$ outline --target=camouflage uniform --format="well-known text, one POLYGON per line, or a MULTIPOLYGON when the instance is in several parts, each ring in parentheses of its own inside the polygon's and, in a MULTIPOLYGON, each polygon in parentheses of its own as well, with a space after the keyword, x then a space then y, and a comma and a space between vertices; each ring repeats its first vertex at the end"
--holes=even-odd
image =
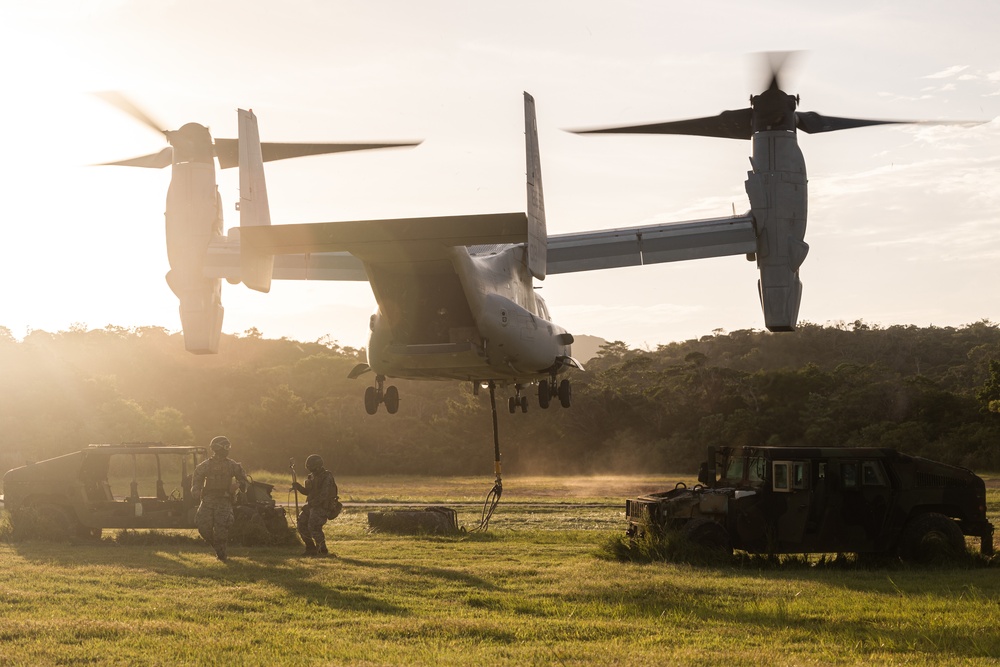
POLYGON ((226 547, 230 528, 234 520, 231 487, 234 478, 239 484, 241 489, 245 490, 248 483, 247 477, 240 464, 228 458, 228 439, 225 448, 215 446, 217 438, 213 443, 214 455, 199 464, 194 471, 192 481, 192 492, 195 497, 201 496, 201 501, 195 517, 197 527, 200 534, 215 550, 218 558, 224 562, 227 558, 226 547))
POLYGON ((311 471, 306 480, 304 487, 296 483, 295 489, 307 496, 307 502, 297 518, 297 529, 306 546, 306 554, 328 555, 328 551, 323 528, 330 516, 335 504, 338 500, 338 488, 332 472, 325 469, 321 458, 313 454, 307 460, 307 468, 311 471))

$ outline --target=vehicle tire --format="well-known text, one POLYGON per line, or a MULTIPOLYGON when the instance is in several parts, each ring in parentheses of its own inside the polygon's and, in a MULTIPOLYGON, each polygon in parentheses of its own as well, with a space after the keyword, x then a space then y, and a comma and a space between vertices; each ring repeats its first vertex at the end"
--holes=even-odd
POLYGON ((960 527, 951 518, 939 513, 924 513, 911 518, 904 528, 896 552, 903 561, 918 564, 940 564, 954 562, 966 553, 965 539, 960 527))
POLYGON ((547 409, 549 406, 551 398, 551 394, 548 381, 546 380, 540 380, 538 384, 538 399, 540 408, 547 409))
POLYGON ((377 413, 379 401, 376 388, 370 386, 366 388, 364 399, 365 409, 368 415, 373 415, 377 413))
POLYGON ((101 528, 92 528, 79 524, 76 528, 76 537, 85 540, 90 540, 97 541, 101 539, 103 532, 101 528))
POLYGON ((710 519, 704 518, 697 518, 688 521, 683 530, 684 537, 690 542, 710 551, 731 555, 733 551, 728 534, 724 526, 710 519))
POLYGON ((66 507, 52 503, 39 503, 39 504, 23 508, 19 512, 18 521, 21 525, 20 536, 55 541, 67 541, 76 536, 77 522, 66 507))
POLYGON ((15 542, 34 537, 34 508, 22 506, 15 511, 11 513, 12 538, 15 542))
POLYGON ((394 386, 390 386, 385 390, 384 401, 388 414, 395 414, 399 408, 399 396, 398 389, 394 386))

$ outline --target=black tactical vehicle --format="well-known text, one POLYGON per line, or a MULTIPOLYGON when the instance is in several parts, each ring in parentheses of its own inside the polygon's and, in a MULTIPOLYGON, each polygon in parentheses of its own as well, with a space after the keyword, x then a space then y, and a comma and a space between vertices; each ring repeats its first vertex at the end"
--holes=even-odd
POLYGON ((909 561, 929 560, 966 552, 965 536, 980 537, 980 551, 987 555, 993 554, 993 527, 986 518, 985 482, 969 470, 880 448, 710 447, 699 476, 699 483, 690 488, 681 482, 671 491, 650 494, 625 502, 630 537, 674 528, 701 545, 729 551, 735 548, 754 553, 828 553, 895 554, 909 561))
MULTIPOLYGON (((39 534, 52 539, 99 536, 103 528, 193 528, 198 503, 191 495, 191 479, 195 466, 210 455, 205 447, 144 444, 92 445, 83 450, 10 470, 4 476, 4 505, 11 515, 15 535, 39 534)), ((235 522, 232 535, 245 535, 249 528, 260 527, 277 536, 287 532, 287 521, 284 510, 271 497, 272 485, 252 481, 246 493, 235 493, 235 522)))

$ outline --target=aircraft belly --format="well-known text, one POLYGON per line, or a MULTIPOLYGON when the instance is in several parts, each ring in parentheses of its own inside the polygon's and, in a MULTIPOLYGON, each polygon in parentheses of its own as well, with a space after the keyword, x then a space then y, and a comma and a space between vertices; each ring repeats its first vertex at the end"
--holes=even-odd
POLYGON ((378 372, 391 377, 414 379, 443 379, 476 380, 492 377, 497 373, 488 364, 486 358, 481 349, 470 343, 411 345, 390 344, 384 347, 377 357, 378 372))

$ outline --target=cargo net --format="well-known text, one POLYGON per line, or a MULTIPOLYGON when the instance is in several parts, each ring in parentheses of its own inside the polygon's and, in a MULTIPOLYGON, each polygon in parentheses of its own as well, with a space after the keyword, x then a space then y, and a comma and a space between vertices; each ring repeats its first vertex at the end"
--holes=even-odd
POLYGON ((457 511, 446 507, 433 506, 420 509, 397 509, 381 511, 373 511, 368 513, 368 519, 369 529, 373 532, 381 532, 410 535, 455 535, 466 532, 458 526, 457 511))

